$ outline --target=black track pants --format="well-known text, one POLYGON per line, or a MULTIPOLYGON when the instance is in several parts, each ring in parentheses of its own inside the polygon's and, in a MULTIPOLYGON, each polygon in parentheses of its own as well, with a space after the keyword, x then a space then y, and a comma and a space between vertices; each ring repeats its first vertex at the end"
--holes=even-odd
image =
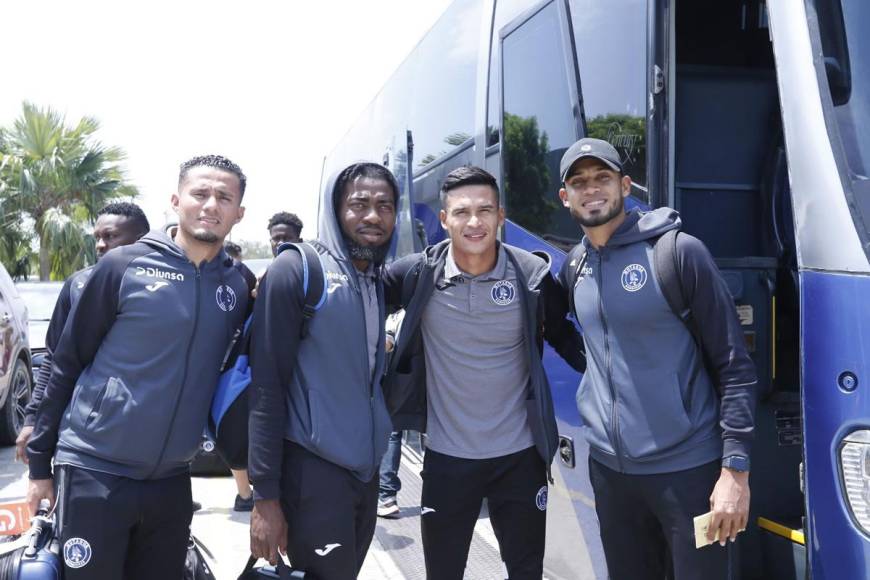
POLYGON ((56 479, 62 553, 65 564, 64 580, 165 580, 181 578, 186 555, 192 517, 191 478, 186 474, 158 480, 137 480, 64 465, 56 469, 56 479))
POLYGON ((680 472, 650 475, 632 475, 617 473, 590 458, 589 470, 609 575, 612 580, 661 580, 666 577, 678 580, 729 580, 736 571, 734 557, 735 548, 730 542, 723 548, 717 543, 699 549, 695 548, 693 518, 710 511, 709 498, 722 468, 718 461, 680 472))
POLYGON ((362 566, 375 531, 378 491, 378 476, 376 472, 369 482, 362 482, 349 471, 323 459, 294 443, 285 442, 281 486, 281 503, 288 525, 288 555, 294 568, 302 569, 318 580, 354 580, 362 566))
POLYGON ((534 447, 506 456, 488 459, 462 459, 427 450, 424 462, 421 519, 423 546, 428 580, 462 580, 475 524, 480 512, 483 498, 487 499, 490 518, 510 580, 540 579, 542 575, 545 540, 547 487, 545 464, 534 447))

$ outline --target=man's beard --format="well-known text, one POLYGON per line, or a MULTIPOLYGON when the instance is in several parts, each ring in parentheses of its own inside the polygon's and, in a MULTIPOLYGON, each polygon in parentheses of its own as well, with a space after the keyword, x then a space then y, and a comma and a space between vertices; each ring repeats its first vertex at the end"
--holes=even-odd
POLYGON ((618 199, 610 208, 606 213, 603 213, 586 218, 572 208, 571 213, 575 220, 583 227, 595 227, 603 225, 612 220, 624 212, 624 198, 620 195, 618 199))
POLYGON ((198 232, 194 232, 193 237, 198 241, 207 243, 214 244, 220 241, 217 235, 212 232, 206 231, 202 231, 198 232))
POLYGON ((350 257, 354 261, 364 261, 377 264, 382 263, 390 249, 392 236, 384 243, 376 246, 365 246, 358 243, 349 237, 345 235, 344 241, 350 257))

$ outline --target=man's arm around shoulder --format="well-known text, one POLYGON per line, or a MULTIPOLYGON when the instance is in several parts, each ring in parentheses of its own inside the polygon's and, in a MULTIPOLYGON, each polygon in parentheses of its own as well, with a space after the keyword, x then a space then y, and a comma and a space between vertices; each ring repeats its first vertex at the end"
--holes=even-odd
POLYGON ((421 253, 410 254, 384 267, 383 278, 386 306, 394 311, 401 308, 407 307, 407 304, 403 304, 403 285, 406 278, 410 271, 425 261, 425 254, 421 253))
POLYGON ((544 336, 547 341, 570 366, 578 372, 585 372, 586 368, 585 345, 575 325, 568 317, 569 306, 566 293, 549 271, 542 282, 541 298, 544 302, 544 336))

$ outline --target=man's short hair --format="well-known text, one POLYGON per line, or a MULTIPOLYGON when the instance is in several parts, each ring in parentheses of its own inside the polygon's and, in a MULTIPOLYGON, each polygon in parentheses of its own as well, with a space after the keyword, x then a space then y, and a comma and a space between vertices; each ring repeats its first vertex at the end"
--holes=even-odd
POLYGON ((243 198, 246 187, 246 177, 239 166, 227 158, 220 155, 204 155, 195 157, 181 164, 180 169, 178 183, 180 186, 189 170, 196 167, 210 167, 222 170, 233 174, 238 178, 240 185, 240 198, 243 198))
POLYGON ((375 163, 363 162, 351 165, 343 170, 338 177, 335 185, 333 202, 336 209, 340 206, 341 201, 346 185, 361 177, 384 180, 389 184, 394 194, 394 203, 398 205, 399 199, 399 189, 397 181, 391 171, 385 167, 375 163))
POLYGON ((232 241, 228 241, 224 243, 224 248, 227 254, 234 258, 241 259, 242 251, 242 247, 232 241))
POLYGON ((494 176, 482 168, 475 166, 464 166, 453 170, 446 176, 442 184, 439 196, 442 208, 446 208, 446 203, 449 192, 458 188, 471 185, 483 185, 491 187, 495 193, 496 207, 498 207, 500 194, 497 182, 494 176))
POLYGON ((301 234, 303 227, 303 223, 299 217, 296 214, 282 211, 275 214, 269 219, 267 230, 271 230, 274 226, 283 224, 284 225, 288 225, 296 230, 297 234, 301 234))
POLYGON ((97 213, 97 217, 104 215, 113 215, 126 217, 137 228, 141 236, 150 231, 150 224, 143 210, 136 204, 129 202, 111 202, 102 207, 97 213))

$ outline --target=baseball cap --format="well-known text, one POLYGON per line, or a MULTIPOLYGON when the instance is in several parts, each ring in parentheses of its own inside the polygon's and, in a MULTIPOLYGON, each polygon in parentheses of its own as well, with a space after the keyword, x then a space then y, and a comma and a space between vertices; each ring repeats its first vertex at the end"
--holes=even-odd
POLYGON ((615 171, 622 172, 622 166, 619 155, 615 148, 606 141, 594 138, 583 138, 575 143, 566 151, 561 160, 560 165, 560 169, 561 181, 564 182, 571 167, 580 159, 591 157, 599 160, 615 171))

